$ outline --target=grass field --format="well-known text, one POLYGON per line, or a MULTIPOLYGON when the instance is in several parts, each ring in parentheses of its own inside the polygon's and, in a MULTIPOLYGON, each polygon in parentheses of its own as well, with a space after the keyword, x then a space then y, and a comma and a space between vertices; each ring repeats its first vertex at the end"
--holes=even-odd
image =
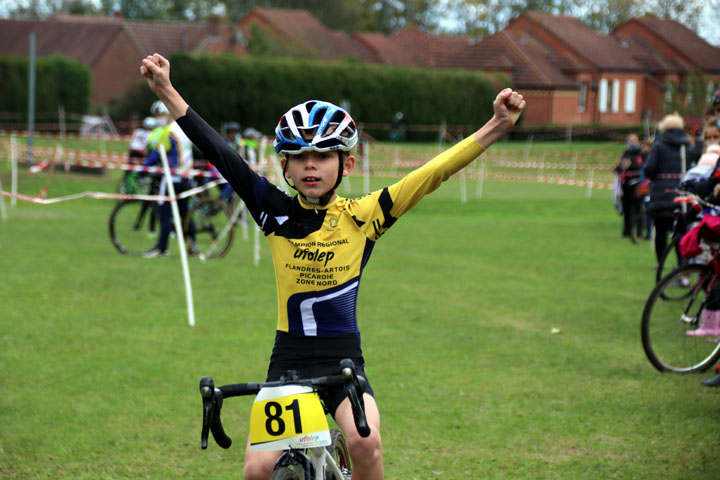
MULTIPOLYGON (((699 386, 698 380, 711 374, 683 376, 656 373, 644 357, 639 336, 640 314, 653 282, 653 255, 647 242, 634 245, 620 238, 621 219, 613 209, 608 191, 595 191, 589 200, 585 189, 544 184, 485 182, 482 199, 469 187, 468 204, 460 204, 459 183, 453 179, 407 214, 379 242, 365 272, 358 305, 367 368, 381 409, 386 477, 392 479, 716 479, 720 474, 720 392, 699 386)), ((246 398, 225 402, 224 423, 235 444, 230 450, 199 448, 201 405, 196 384, 202 375, 212 374, 219 383, 263 380, 276 324, 275 288, 269 251, 263 244, 259 268, 252 265, 252 244, 238 239, 226 259, 204 263, 190 259, 197 326, 188 327, 181 270, 176 245, 170 258, 148 260, 117 255, 108 239, 107 220, 113 202, 87 199, 42 206, 19 202, 0 223, 0 363, 3 372, 0 410, 0 478, 182 478, 240 478, 250 404, 246 398)), ((49 190, 50 197, 87 190, 113 191, 117 175, 89 176, 56 172, 49 190)), ((20 175, 20 192, 35 194, 45 185, 45 177, 20 175)), ((0 181, 9 190, 9 173, 4 158, 0 163, 0 181)), ((362 179, 352 178, 353 192, 360 191, 362 179)))

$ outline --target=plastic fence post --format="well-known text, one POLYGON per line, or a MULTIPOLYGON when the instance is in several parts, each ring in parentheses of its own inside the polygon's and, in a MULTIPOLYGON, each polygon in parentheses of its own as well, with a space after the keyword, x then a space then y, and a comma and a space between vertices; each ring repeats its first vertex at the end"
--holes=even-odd
POLYGON ((188 313, 188 321, 190 326, 194 326, 195 322, 193 298, 187 258, 187 254, 181 220, 177 203, 177 199, 172 180, 169 166, 164 145, 160 143, 159 150, 170 199, 172 212, 176 235, 178 241, 184 279, 186 294, 186 298, 188 313))
POLYGON ((369 154, 370 146, 369 142, 364 142, 363 162, 364 184, 364 191, 366 194, 370 193, 370 179, 369 154))
POLYGON ((16 198, 18 183, 17 160, 17 147, 16 140, 14 134, 11 137, 11 152, 10 156, 11 168, 11 192, 13 195, 11 198, 11 207, 16 207, 16 198))

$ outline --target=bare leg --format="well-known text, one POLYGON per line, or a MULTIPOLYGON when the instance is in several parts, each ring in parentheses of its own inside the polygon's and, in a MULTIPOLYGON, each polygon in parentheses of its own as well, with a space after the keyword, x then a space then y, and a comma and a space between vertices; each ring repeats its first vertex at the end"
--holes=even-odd
POLYGON ((255 451, 250 448, 250 441, 248 437, 246 449, 243 478, 246 480, 268 480, 272 472, 275 463, 282 453, 282 451, 255 451))
POLYGON ((364 394, 365 410, 368 424, 371 430, 370 437, 364 438, 358 434, 355 426, 349 399, 345 399, 338 408, 335 415, 336 422, 343 432, 346 438, 352 462, 352 480, 382 480, 384 476, 382 460, 382 449, 380 433, 380 417, 377 405, 372 395, 364 394))

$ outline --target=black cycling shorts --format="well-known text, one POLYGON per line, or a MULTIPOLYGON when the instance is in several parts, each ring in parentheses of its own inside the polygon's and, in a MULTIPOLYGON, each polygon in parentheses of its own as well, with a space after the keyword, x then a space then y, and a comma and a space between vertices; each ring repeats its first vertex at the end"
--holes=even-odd
MULTIPOLYGON (((359 334, 350 334, 334 336, 321 336, 311 337, 292 335, 286 332, 277 331, 275 342, 268 371, 267 381, 276 381, 286 374, 288 370, 295 370, 300 378, 336 375, 340 374, 340 360, 347 358, 353 359, 356 374, 367 377, 364 371, 364 360, 360 346, 359 334)), ((343 387, 339 386, 323 390, 319 392, 326 407, 334 419, 337 408, 347 396, 343 387)), ((374 396, 369 380, 365 393, 374 396)))

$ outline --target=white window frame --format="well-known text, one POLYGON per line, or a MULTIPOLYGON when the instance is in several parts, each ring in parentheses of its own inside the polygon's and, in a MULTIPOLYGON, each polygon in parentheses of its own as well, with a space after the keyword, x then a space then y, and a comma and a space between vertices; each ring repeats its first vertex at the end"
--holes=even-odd
POLYGON ((583 112, 586 110, 587 102, 587 82, 580 82, 579 94, 578 107, 578 111, 583 112))
POLYGON ((611 111, 616 114, 619 110, 619 103, 620 83, 619 79, 613 79, 612 83, 611 102, 611 111))
POLYGON ((598 108, 599 112, 603 113, 607 112, 608 85, 607 79, 601 79, 599 84, 598 93, 598 108))
POLYGON ((625 84, 624 113, 635 113, 636 107, 637 84, 636 80, 626 80, 625 84))

